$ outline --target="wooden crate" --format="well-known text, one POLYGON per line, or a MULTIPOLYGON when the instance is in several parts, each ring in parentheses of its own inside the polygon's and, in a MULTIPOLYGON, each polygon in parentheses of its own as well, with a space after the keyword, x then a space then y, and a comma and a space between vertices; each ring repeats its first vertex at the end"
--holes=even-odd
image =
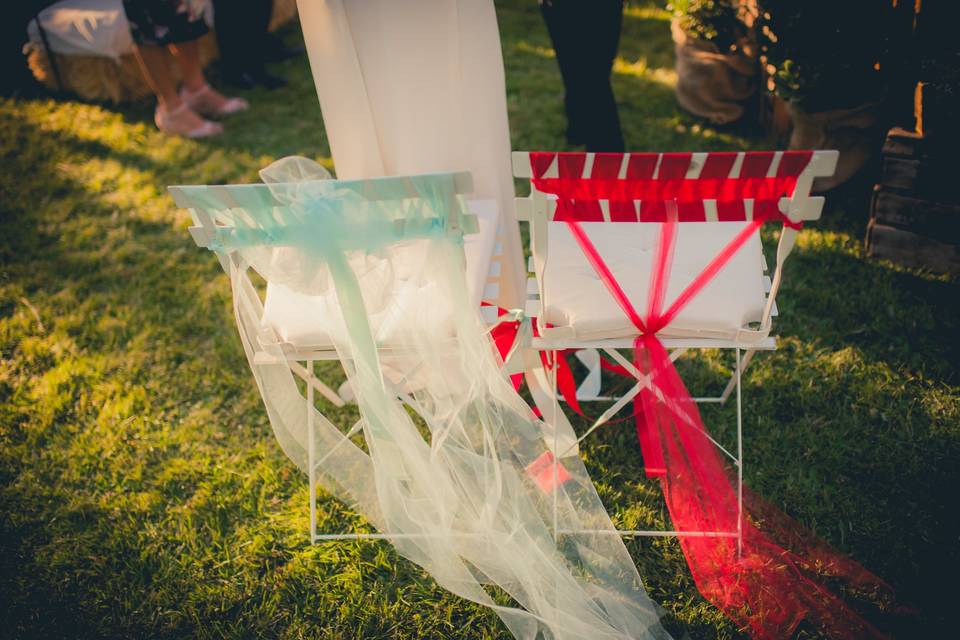
POLYGON ((960 248, 955 244, 942 243, 927 236, 901 229, 877 223, 872 220, 868 225, 866 239, 869 255, 876 258, 887 259, 906 266, 947 273, 960 273, 960 248))
POLYGON ((951 273, 960 273, 960 190, 952 179, 950 157, 936 142, 919 133, 894 127, 888 134, 883 150, 881 181, 875 186, 871 206, 871 216, 866 235, 867 255, 891 260, 912 267, 951 273))

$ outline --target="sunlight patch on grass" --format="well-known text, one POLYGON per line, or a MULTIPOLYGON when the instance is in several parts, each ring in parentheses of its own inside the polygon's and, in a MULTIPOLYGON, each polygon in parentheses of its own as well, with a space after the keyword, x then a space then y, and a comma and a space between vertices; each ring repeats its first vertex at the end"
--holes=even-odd
POLYGON ((653 68, 649 67, 646 58, 641 58, 631 62, 619 56, 615 60, 613 70, 614 73, 627 76, 632 76, 647 79, 671 88, 675 87, 677 80, 675 71, 671 68, 653 68))
POLYGON ((858 257, 862 254, 862 247, 859 241, 855 240, 849 233, 833 231, 820 230, 808 225, 797 237, 796 248, 807 251, 822 251, 837 252, 858 257))
POLYGON ((640 6, 629 4, 624 7, 624 16, 628 18, 636 18, 646 20, 653 20, 669 22, 672 18, 672 13, 660 7, 654 6, 640 6))
MULTIPOLYGON (((147 151, 143 144, 147 134, 153 136, 157 129, 149 129, 140 123, 127 123, 122 114, 96 105, 79 102, 63 102, 52 100, 39 100, 23 105, 21 112, 25 121, 35 125, 42 132, 66 132, 76 139, 85 140, 111 141, 115 150, 126 150, 147 151)), ((174 138, 166 138, 172 142, 174 138)))
POLYGON ((538 46, 532 44, 524 40, 517 43, 514 47, 515 50, 522 53, 531 54, 546 59, 556 59, 556 54, 552 47, 538 46))

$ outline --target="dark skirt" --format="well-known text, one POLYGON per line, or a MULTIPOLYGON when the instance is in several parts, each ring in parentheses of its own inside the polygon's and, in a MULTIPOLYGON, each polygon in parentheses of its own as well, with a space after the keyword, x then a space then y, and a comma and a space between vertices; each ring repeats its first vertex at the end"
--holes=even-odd
POLYGON ((209 31, 202 12, 193 16, 189 10, 190 3, 186 0, 123 0, 124 9, 130 26, 132 37, 135 43, 142 45, 164 46, 169 44, 196 40, 209 31))

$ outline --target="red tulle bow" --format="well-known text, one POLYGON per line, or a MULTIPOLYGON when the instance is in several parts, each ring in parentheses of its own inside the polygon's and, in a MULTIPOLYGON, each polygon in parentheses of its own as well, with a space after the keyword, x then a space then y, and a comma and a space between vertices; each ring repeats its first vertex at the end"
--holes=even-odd
MULTIPOLYGON (((852 587, 890 593, 887 585, 855 562, 835 552, 791 518, 748 491, 744 491, 741 512, 736 477, 714 447, 696 405, 657 336, 767 220, 787 221, 775 203, 790 192, 811 155, 807 152, 790 152, 775 178, 766 179, 766 165, 741 170, 742 184, 723 184, 717 168, 708 172, 709 185, 696 185, 684 178, 691 154, 663 154, 658 175, 670 183, 657 185, 652 178, 653 166, 643 154, 635 154, 634 179, 615 180, 609 174, 623 159, 616 154, 596 154, 592 174, 604 180, 581 178, 584 154, 531 154, 535 189, 558 196, 555 220, 564 221, 607 290, 639 332, 634 344, 634 365, 644 384, 636 399, 637 432, 648 477, 659 477, 674 529, 682 533, 725 532, 722 536, 679 536, 680 544, 700 593, 756 638, 788 638, 804 619, 832 637, 845 638, 884 637, 880 632, 824 585, 826 578, 843 580, 852 587), (579 222, 600 219, 597 198, 610 199, 610 219, 628 203, 635 222, 654 220, 661 225, 644 317, 635 309, 579 222), (758 199, 745 227, 668 307, 664 298, 671 268, 678 222, 699 219, 704 194, 734 194, 758 199), (640 194, 656 200, 644 202, 638 215, 629 201, 640 194), (554 162, 558 164, 558 178, 543 177, 554 162), (686 155, 686 165, 676 160, 686 155)), ((739 206, 732 200, 718 210, 737 211, 739 206)))

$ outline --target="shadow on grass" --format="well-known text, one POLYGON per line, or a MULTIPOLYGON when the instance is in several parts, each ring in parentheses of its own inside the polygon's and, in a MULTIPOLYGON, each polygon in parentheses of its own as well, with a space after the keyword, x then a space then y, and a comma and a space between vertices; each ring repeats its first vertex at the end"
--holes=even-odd
POLYGON ((859 348, 870 361, 883 364, 894 370, 947 384, 955 384, 960 356, 959 330, 960 304, 956 284, 895 268, 884 262, 863 258, 859 239, 828 231, 813 233, 803 240, 788 264, 783 293, 781 331, 814 344, 845 345, 859 348))

